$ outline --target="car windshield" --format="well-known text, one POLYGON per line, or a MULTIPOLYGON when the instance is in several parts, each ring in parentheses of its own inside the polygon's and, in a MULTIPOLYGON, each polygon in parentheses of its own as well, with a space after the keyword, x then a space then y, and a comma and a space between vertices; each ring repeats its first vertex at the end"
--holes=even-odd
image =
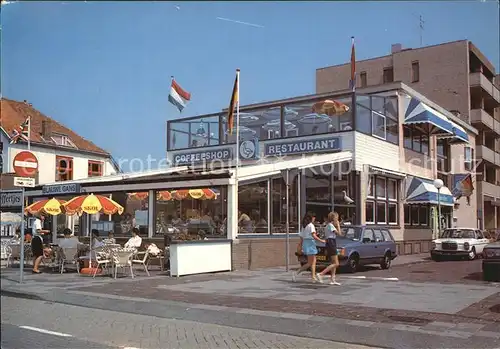
POLYGON ((471 239, 475 237, 474 232, 473 230, 450 229, 449 229, 447 229, 442 233, 440 237, 443 238, 459 238, 457 239, 463 238, 467 238, 471 239))
POLYGON ((359 227, 343 227, 342 230, 344 237, 351 240, 356 241, 360 241, 362 232, 362 229, 359 227))

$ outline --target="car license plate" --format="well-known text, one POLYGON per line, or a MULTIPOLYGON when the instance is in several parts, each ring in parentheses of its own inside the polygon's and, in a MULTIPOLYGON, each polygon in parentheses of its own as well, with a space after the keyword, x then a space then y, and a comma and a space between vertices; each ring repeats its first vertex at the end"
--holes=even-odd
POLYGON ((327 261, 327 256, 323 255, 317 255, 317 261, 327 261))

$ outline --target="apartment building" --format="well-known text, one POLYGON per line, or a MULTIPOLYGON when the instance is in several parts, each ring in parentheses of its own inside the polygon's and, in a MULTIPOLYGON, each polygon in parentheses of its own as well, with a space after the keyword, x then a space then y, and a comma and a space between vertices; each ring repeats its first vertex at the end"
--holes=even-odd
MULTIPOLYGON (((389 55, 356 62, 357 77, 357 86, 361 88, 397 81, 401 81, 477 129, 479 133, 476 139, 476 148, 467 150, 462 154, 453 154, 453 149, 450 157, 462 156, 475 158, 476 161, 469 166, 468 171, 476 170, 477 174, 474 178, 474 185, 477 191, 477 206, 478 226, 484 229, 500 229, 500 75, 496 74, 495 68, 474 44, 466 39, 442 44, 413 49, 404 49, 401 44, 393 44, 389 55)), ((316 93, 324 93, 346 89, 350 74, 350 64, 345 64, 317 69, 316 74, 316 93)), ((450 163, 444 162, 441 177, 447 183, 451 177, 446 170, 450 163)), ((444 144, 437 144, 441 148, 444 144)))

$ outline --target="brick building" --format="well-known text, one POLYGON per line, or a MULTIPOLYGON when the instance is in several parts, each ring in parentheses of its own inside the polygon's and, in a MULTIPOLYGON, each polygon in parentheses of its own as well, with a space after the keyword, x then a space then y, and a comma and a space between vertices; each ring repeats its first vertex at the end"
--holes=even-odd
MULTIPOLYGON (((478 166, 474 184, 477 190, 478 226, 485 229, 499 229, 500 224, 500 75, 496 74, 494 67, 472 42, 466 40, 463 40, 414 49, 403 49, 400 44, 393 45, 389 55, 356 62, 358 88, 400 81, 401 81, 473 126, 480 132, 476 140, 475 156, 478 166)), ((345 89, 350 76, 350 64, 345 64, 317 69, 316 74, 316 93, 323 93, 345 89)), ((443 171, 439 175, 447 184, 450 180, 450 176, 443 171)), ((451 154, 452 158, 462 154, 451 154)))

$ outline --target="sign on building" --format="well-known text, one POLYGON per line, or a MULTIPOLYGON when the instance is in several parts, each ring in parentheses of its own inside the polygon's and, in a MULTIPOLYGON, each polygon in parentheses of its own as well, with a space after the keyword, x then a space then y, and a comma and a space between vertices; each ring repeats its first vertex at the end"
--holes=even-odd
POLYGON ((35 178, 29 177, 14 177, 14 186, 21 187, 34 187, 35 185, 35 178))
POLYGON ((34 177, 38 170, 38 160, 32 152, 28 151, 21 151, 14 156, 13 163, 13 169, 17 176, 22 177, 34 177))
MULTIPOLYGON (((186 165, 198 163, 207 163, 219 161, 222 162, 230 161, 235 159, 234 152, 235 145, 228 145, 226 146, 221 146, 206 148, 202 150, 193 150, 174 153, 172 160, 175 165, 186 165)), ((253 139, 249 140, 244 140, 239 143, 239 156, 240 160, 250 160, 257 159, 259 156, 258 139, 253 139)))
POLYGON ((311 140, 307 139, 293 140, 287 140, 265 144, 264 155, 267 156, 275 156, 291 155, 307 153, 314 153, 340 151, 341 149, 341 141, 340 137, 335 137, 327 136, 329 137, 316 138, 311 140))
POLYGON ((0 195, 0 207, 5 208, 22 207, 23 194, 19 191, 20 192, 1 192, 0 195))
POLYGON ((47 185, 42 187, 42 193, 48 195, 62 195, 78 193, 81 191, 80 184, 74 183, 70 183, 72 184, 67 184, 47 185))

